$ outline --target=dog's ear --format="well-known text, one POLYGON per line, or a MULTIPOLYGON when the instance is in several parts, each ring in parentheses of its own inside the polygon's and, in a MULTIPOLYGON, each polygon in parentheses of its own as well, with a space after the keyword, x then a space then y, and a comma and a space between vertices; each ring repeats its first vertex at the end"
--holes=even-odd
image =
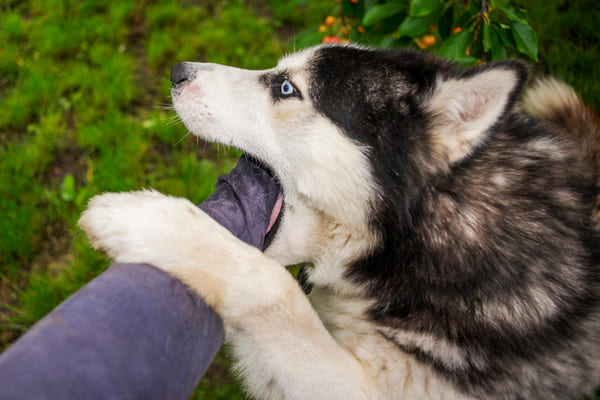
POLYGON ((525 63, 515 60, 505 60, 470 69, 460 76, 450 77, 439 77, 429 104, 429 109, 433 114, 432 139, 436 152, 451 164, 456 162, 468 156, 478 145, 482 144, 493 126, 511 109, 520 94, 528 76, 528 69, 525 63))

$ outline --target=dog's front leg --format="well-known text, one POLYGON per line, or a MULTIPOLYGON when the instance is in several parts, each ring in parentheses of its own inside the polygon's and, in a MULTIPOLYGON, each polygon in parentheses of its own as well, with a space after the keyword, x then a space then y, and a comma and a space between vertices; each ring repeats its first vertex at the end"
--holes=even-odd
POLYGON ((368 398, 367 393, 372 393, 366 372, 356 358, 337 344, 324 327, 296 282, 282 266, 256 249, 242 242, 187 200, 166 196, 156 192, 142 192, 105 194, 92 199, 80 222, 95 247, 103 250, 117 262, 146 262, 173 274, 200 294, 221 316, 225 324, 228 340, 233 346, 237 367, 249 392, 258 398, 287 399, 343 399, 368 398))
MULTIPOLYGON (((360 399, 373 398, 367 376, 357 359, 338 345, 324 327, 308 301, 296 283, 282 267, 275 262, 264 257, 253 259, 254 267, 266 270, 265 278, 270 275, 268 280, 264 279, 260 285, 268 285, 270 280, 282 290, 267 300, 268 294, 264 295, 260 290, 253 294, 246 293, 246 299, 240 298, 246 305, 242 315, 236 313, 238 308, 229 310, 234 313, 225 319, 228 342, 232 344, 237 370, 243 378, 245 387, 257 399, 360 399), (271 279, 282 273, 278 279, 271 279)), ((226 311, 222 310, 223 315, 228 315, 226 311)))

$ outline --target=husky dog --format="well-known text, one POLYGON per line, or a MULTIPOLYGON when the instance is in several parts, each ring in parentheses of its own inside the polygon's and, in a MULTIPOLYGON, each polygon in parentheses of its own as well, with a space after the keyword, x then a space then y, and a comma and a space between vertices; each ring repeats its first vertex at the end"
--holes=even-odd
POLYGON ((527 94, 524 107, 538 117, 526 116, 517 103, 529 73, 522 62, 511 60, 465 69, 434 56, 406 50, 376 50, 350 46, 319 46, 284 57, 273 70, 251 71, 213 64, 180 63, 172 70, 173 98, 177 113, 190 131, 206 139, 240 148, 268 164, 283 186, 284 203, 274 235, 265 253, 241 242, 188 201, 149 191, 103 195, 93 199, 80 222, 94 245, 119 262, 148 262, 174 275, 198 292, 223 318, 236 361, 236 369, 252 397, 273 399, 575 399, 600 384, 600 274, 597 223, 600 134, 596 117, 566 85, 552 80, 542 81, 527 94), (308 298, 283 265, 308 263, 306 278, 313 288, 308 298))

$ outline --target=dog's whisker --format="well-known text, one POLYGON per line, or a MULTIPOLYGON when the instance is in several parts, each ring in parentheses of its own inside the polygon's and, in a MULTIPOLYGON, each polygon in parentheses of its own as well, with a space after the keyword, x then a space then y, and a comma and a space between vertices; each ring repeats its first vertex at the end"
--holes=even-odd
POLYGON ((176 126, 177 125, 183 123, 183 122, 180 117, 176 114, 173 115, 163 116, 160 117, 161 122, 162 122, 168 127, 176 126))
POLYGON ((174 119, 165 122, 165 126, 170 128, 171 127, 179 125, 181 122, 180 120, 174 119))
POLYGON ((175 146, 179 145, 182 141, 186 139, 191 133, 190 131, 187 131, 186 134, 185 134, 173 145, 175 146))
POLYGON ((176 110, 174 106, 172 104, 164 103, 166 104, 161 104, 153 106, 152 108, 164 111, 174 111, 176 110))

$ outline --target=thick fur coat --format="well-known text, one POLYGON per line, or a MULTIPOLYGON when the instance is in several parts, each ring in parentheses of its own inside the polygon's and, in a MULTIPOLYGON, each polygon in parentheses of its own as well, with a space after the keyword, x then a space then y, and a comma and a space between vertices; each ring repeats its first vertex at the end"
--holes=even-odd
POLYGON ((381 51, 349 46, 321 46, 287 56, 272 70, 249 71, 211 64, 181 63, 174 68, 173 100, 177 113, 191 132, 207 139, 238 147, 269 164, 283 187, 284 208, 265 254, 239 241, 187 201, 151 192, 107 194, 93 199, 79 222, 94 244, 118 261, 151 263, 182 279, 222 315, 236 360, 236 368, 251 396, 275 399, 576 399, 600 383, 600 277, 598 235, 598 119, 566 85, 553 80, 542 81, 525 95, 526 116, 517 102, 527 79, 527 67, 519 61, 504 61, 467 69, 428 54, 400 50, 381 51), (307 262, 306 279, 313 288, 308 298, 282 265, 307 262))

